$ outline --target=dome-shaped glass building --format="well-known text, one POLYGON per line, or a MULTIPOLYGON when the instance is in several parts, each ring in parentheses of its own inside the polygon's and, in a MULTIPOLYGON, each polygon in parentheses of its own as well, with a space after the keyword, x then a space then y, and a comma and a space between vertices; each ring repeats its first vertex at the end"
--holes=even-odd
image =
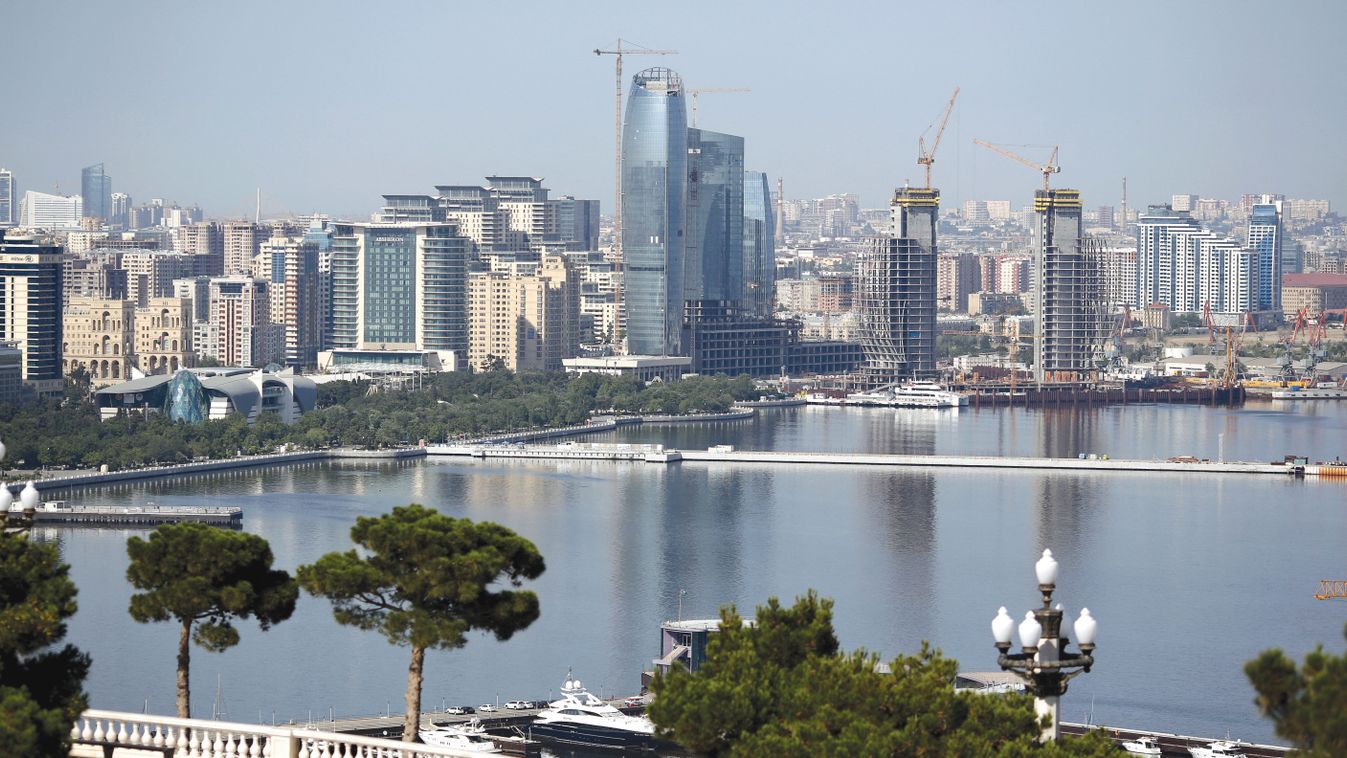
POLYGON ((178 372, 169 383, 165 404, 164 411, 172 421, 196 424, 204 422, 208 416, 209 402, 206 392, 199 378, 191 371, 184 370, 178 372))

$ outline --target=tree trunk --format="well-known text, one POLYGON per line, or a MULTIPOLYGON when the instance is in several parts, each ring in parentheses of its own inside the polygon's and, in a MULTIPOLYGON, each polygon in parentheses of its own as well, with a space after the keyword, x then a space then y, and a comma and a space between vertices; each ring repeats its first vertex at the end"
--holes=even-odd
POLYGON ((406 695, 406 710, 403 729, 403 742, 417 742, 420 716, 423 679, 423 670, 425 651, 424 647, 412 646, 412 654, 408 672, 408 683, 406 695))
POLYGON ((190 643, 192 620, 182 621, 177 658, 177 682, 176 703, 179 718, 190 718, 190 687, 189 680, 190 658, 190 643))

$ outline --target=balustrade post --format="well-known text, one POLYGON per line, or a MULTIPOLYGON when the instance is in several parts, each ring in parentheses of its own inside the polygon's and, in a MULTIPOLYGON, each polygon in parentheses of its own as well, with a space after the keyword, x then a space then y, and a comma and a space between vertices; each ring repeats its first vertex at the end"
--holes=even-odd
POLYGON ((285 736, 275 736, 268 738, 268 745, 269 749, 266 754, 270 758, 300 758, 301 741, 293 735, 293 731, 289 731, 285 736))

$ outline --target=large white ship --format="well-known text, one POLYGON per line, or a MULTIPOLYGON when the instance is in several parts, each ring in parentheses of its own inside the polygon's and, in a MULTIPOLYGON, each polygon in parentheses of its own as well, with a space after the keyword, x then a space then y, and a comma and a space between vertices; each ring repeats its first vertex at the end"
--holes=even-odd
POLYGON ((932 381, 914 381, 909 383, 885 389, 848 395, 846 404, 903 407, 943 408, 950 407, 956 408, 968 404, 968 397, 960 393, 949 391, 932 381))

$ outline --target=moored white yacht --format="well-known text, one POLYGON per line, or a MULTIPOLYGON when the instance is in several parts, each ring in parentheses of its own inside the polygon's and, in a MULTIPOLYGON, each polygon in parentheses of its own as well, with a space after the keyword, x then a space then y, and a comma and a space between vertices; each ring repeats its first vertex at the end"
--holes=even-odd
POLYGON ((874 391, 849 394, 846 403, 857 405, 875 405, 897 407, 955 408, 968 404, 968 397, 960 393, 948 391, 935 382, 924 380, 919 380, 874 391))
POLYGON ((620 710, 588 692, 578 679, 568 677, 560 690, 562 697, 538 714, 537 719, 529 728, 529 736, 538 740, 593 747, 631 749, 654 749, 654 725, 648 718, 623 714, 620 710))
POLYGON ((1237 741, 1220 740, 1212 742, 1204 746, 1193 746, 1188 748, 1192 758, 1246 758, 1246 754, 1241 750, 1237 741))
POLYGON ((485 754, 501 753, 501 751, 487 734, 485 729, 477 719, 473 719, 469 722, 464 724, 445 725, 419 730, 418 735, 422 743, 435 746, 452 748, 460 751, 485 754))
POLYGON ((1158 741, 1155 737, 1143 736, 1135 740, 1127 740, 1122 742, 1121 746, 1127 754, 1136 755, 1148 756, 1152 758, 1159 758, 1162 754, 1162 750, 1158 741))

